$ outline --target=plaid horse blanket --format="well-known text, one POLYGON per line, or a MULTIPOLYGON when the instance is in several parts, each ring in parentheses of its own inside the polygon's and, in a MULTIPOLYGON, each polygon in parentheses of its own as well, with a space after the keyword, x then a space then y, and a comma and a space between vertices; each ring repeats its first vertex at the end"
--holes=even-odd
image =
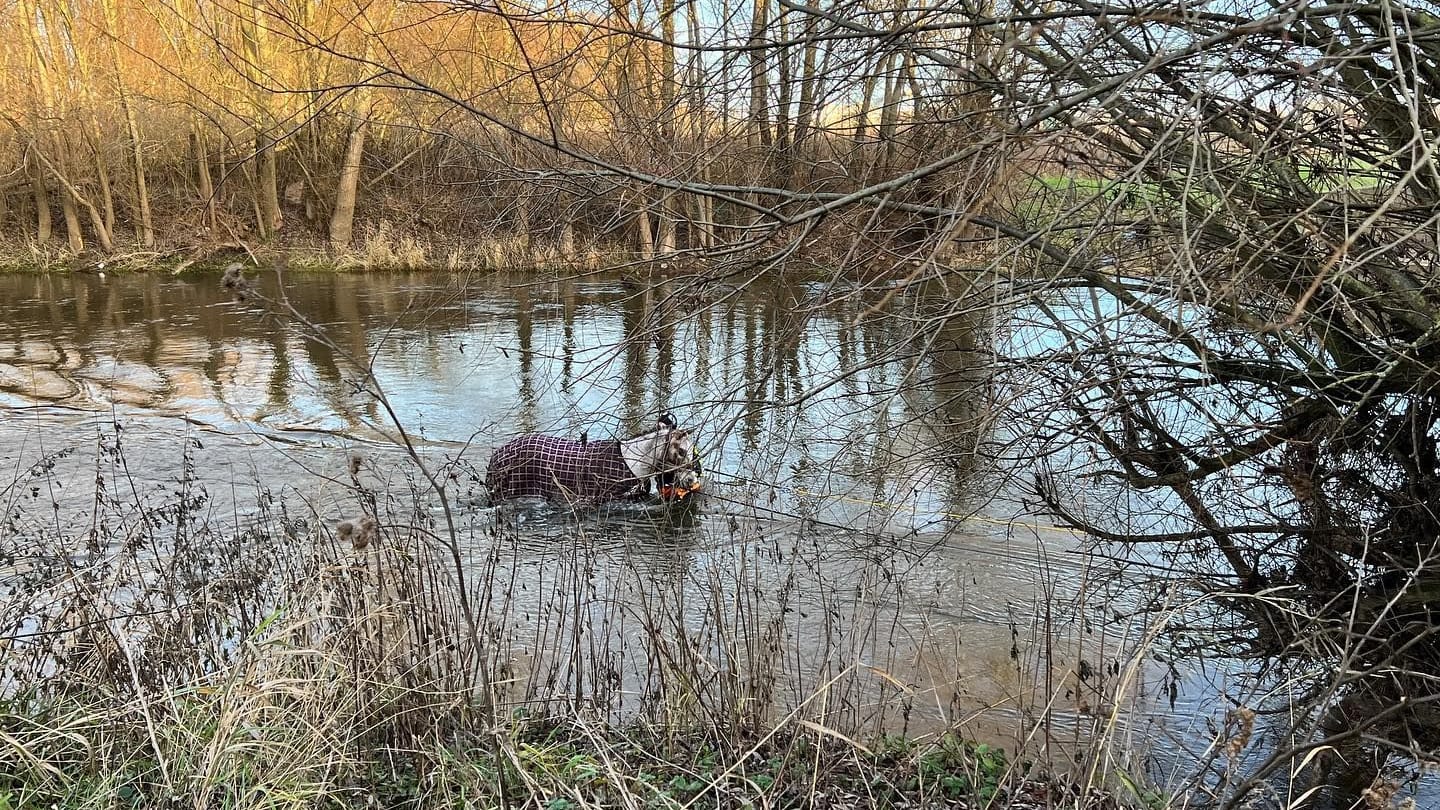
POLYGON ((636 477, 622 457, 619 441, 584 442, 540 434, 528 434, 513 439, 495 450, 489 460, 486 482, 493 498, 541 497, 588 501, 612 500, 644 492, 648 483, 636 477))

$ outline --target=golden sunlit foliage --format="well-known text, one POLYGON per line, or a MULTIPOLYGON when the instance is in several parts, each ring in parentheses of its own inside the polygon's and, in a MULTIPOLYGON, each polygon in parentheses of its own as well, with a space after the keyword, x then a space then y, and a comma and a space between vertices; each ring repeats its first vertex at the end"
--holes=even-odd
MULTIPOLYGON (((644 261, 685 251, 761 250, 785 224, 772 208, 802 195, 847 194, 881 176, 911 171, 980 127, 993 128, 992 89, 957 73, 922 64, 914 52, 940 46, 969 60, 1004 41, 959 13, 880 0, 859 0, 863 13, 899 30, 935 13, 950 26, 907 38, 878 33, 823 10, 763 1, 569 0, 539 8, 510 3, 276 0, 15 0, 0 7, 0 37, 14 45, 0 54, 0 172, 0 253, 66 259, 91 254, 201 253, 223 246, 315 247, 346 261, 395 237, 430 247, 425 262, 454 264, 466 249, 524 264, 583 261, 610 250, 644 261)), ((990 150, 957 164, 947 184, 964 189, 948 197, 933 185, 906 191, 920 207, 997 197, 989 183, 1001 153, 990 150)), ((914 227, 850 212, 849 230, 909 238, 914 227)))
POLYGON ((292 217, 319 223, 349 182, 351 196, 360 171, 342 172, 342 165, 361 165, 366 130, 370 145, 429 169, 437 182, 459 153, 506 142, 500 125, 546 132, 566 142, 613 127, 618 110, 654 93, 632 77, 649 75, 654 48, 612 35, 603 24, 571 24, 476 14, 446 3, 205 0, 21 0, 0 7, 0 37, 15 46, 1 50, 0 147, 10 170, 11 209, 28 207, 30 232, 44 241, 50 236, 49 207, 60 202, 71 249, 114 247, 117 222, 139 224, 138 210, 157 194, 167 215, 160 229, 173 240, 198 227, 216 240, 270 235, 292 217), (629 82, 615 81, 615 66, 623 59, 635 65, 629 82))

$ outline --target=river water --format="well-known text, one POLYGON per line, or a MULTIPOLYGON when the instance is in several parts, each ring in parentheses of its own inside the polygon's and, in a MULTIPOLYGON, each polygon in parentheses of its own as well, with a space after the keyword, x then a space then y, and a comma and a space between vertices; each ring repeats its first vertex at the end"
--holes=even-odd
POLYGON ((997 393, 984 372, 996 329, 987 315, 936 321, 923 300, 888 289, 809 281, 698 284, 595 276, 561 280, 504 275, 262 273, 253 279, 261 299, 238 300, 212 275, 12 275, 0 277, 1 463, 22 483, 42 468, 45 485, 6 489, 13 531, 84 533, 92 521, 96 459, 123 443, 127 487, 160 491, 187 477, 203 487, 208 518, 243 526, 262 496, 292 500, 323 525, 354 513, 353 496, 342 481, 350 457, 362 458, 378 491, 414 487, 399 432, 438 467, 482 471, 489 451, 517 433, 539 431, 601 439, 642 431, 664 410, 696 433, 707 471, 706 496, 679 519, 644 509, 574 513, 524 504, 504 518, 515 531, 501 552, 485 546, 498 520, 472 478, 454 477, 455 503, 489 577, 503 579, 515 671, 529 696, 583 693, 595 676, 553 650, 575 650, 573 615, 584 611, 624 689, 642 690, 649 661, 632 643, 643 613, 662 601, 698 639, 735 604, 780 639, 766 650, 784 660, 774 700, 787 708, 842 680, 850 726, 929 732, 949 725, 1052 763, 1116 767, 1163 785, 1175 783, 1222 733, 1230 687, 1224 666, 1142 656, 1157 595, 1070 534, 1026 513, 1022 495, 1033 460, 1007 455, 996 436, 1017 434, 1016 425, 994 425, 997 393), (588 583, 579 598, 556 591, 566 569, 588 583))

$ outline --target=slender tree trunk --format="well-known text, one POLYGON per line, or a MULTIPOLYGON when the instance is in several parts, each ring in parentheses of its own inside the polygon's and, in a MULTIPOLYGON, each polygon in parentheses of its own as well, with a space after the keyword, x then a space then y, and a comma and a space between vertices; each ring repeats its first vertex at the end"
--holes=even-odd
POLYGON ((702 249, 711 249, 714 245, 714 226, 709 197, 704 195, 696 195, 692 196, 694 211, 692 224, 694 244, 702 249))
MULTIPOLYGON (((78 77, 82 103, 77 120, 58 131, 55 164, 50 167, 69 195, 61 200, 70 207, 65 209, 67 230, 73 250, 78 242, 83 250, 83 237, 79 229, 78 205, 83 205, 89 215, 96 238, 104 251, 112 251, 114 246, 115 210, 114 192, 109 172, 104 128, 97 112, 101 102, 97 89, 100 82, 92 66, 90 55, 83 45, 82 30, 74 18, 79 8, 65 3, 50 5, 45 21, 45 35, 51 42, 50 51, 57 63, 78 77), (86 162, 79 150, 71 147, 70 133, 77 129, 81 139, 88 148, 100 197, 98 207, 77 188, 70 169, 86 162)), ((52 86, 52 106, 58 111, 65 105, 63 96, 52 86)), ((118 62, 115 66, 117 83, 120 79, 118 62)))
MULTIPOLYGON (((38 160, 30 160, 31 187, 36 208, 37 232, 37 240, 41 242, 49 241, 52 237, 53 227, 53 222, 48 191, 46 186, 43 168, 39 164, 38 160)), ((32 146, 32 150, 37 147, 32 146)))
POLYGON ((258 163, 254 158, 240 160, 237 170, 243 173, 248 185, 252 192, 249 196, 250 209, 256 223, 257 234, 263 239, 269 236, 269 231, 266 225, 266 217, 261 205, 261 201, 258 163))
MULTIPOLYGON (((775 116, 775 151, 780 164, 777 174, 782 178, 788 178, 790 170, 789 165, 791 158, 791 110, 793 97, 791 48, 787 45, 777 49, 775 57, 777 65, 778 80, 777 93, 777 108, 775 116)), ((789 9, 782 9, 779 14, 779 37, 782 42, 789 43, 791 30, 789 9)))
POLYGON ((92 227, 102 250, 107 253, 114 252, 113 232, 104 220, 103 213, 93 205, 86 205, 87 210, 91 217, 92 227))
MULTIPOLYGON (((633 60, 630 41, 628 39, 618 46, 618 51, 612 60, 614 70, 615 92, 612 107, 612 115, 616 132, 624 136, 629 133, 633 121, 632 110, 635 94, 633 88, 631 60, 633 60)), ((629 31, 631 27, 629 0, 611 0, 614 12, 621 30, 629 31)))
POLYGON ((912 122, 921 120, 922 106, 924 91, 917 79, 913 52, 907 52, 904 70, 906 84, 911 94, 911 114, 910 118, 912 122))
POLYGON ((572 261, 576 255, 574 223, 568 218, 561 222, 559 235, 557 241, 557 250, 560 258, 565 261, 572 261))
POLYGON ((265 68, 268 58, 264 42, 265 30, 261 6, 257 4, 248 10, 250 15, 241 19, 240 30, 245 57, 244 69, 252 91, 252 125, 256 159, 255 190, 258 229, 264 238, 276 233, 283 227, 283 216, 279 201, 275 140, 270 133, 271 122, 269 93, 265 86, 265 68))
POLYGON ((659 222, 657 246, 658 255, 662 257, 675 255, 677 249, 677 231, 676 224, 679 209, 675 202, 674 193, 667 193, 662 200, 659 212, 659 222))
POLYGON ((662 130, 667 147, 673 147, 677 104, 676 57, 675 49, 676 33, 676 0, 661 0, 660 12, 662 29, 661 60, 662 130))
MULTIPOLYGON (((738 58, 732 62, 722 59, 718 67, 720 102, 718 114, 719 124, 717 135, 721 140, 728 142, 731 137, 732 112, 735 108, 736 88, 740 86, 740 82, 730 80, 732 76, 731 70, 734 64, 738 64, 738 58)), ((699 42, 698 14, 694 10, 697 4, 689 1, 686 6, 693 21, 691 30, 695 32, 694 40, 699 42)), ((722 12, 721 20, 731 20, 735 15, 731 6, 732 0, 721 0, 722 12)), ((691 58, 698 63, 699 52, 692 52, 691 58)), ((696 85, 696 97, 701 98, 700 85, 696 85)), ((733 0, 737 3, 744 0, 733 0)))
POLYGON ((645 195, 641 194, 636 217, 637 244, 641 261, 652 261, 655 257, 655 243, 654 234, 650 217, 650 210, 643 200, 645 195))
POLYGON ((53 222, 47 185, 47 167, 44 149, 46 122, 60 117, 50 80, 49 57, 38 27, 48 28, 42 17, 38 2, 19 2, 20 19, 28 44, 26 64, 30 75, 34 99, 31 115, 31 144, 27 159, 30 165, 32 187, 37 210, 37 239, 43 242, 53 237, 53 222))
MULTIPOLYGON (((661 152, 664 162, 664 171, 668 174, 676 173, 675 158, 677 109, 678 105, 675 44, 677 35, 676 18, 676 0, 661 0, 660 9, 662 32, 661 57, 661 131, 662 137, 661 152)), ((677 250, 677 220, 681 212, 675 201, 673 192, 666 192, 658 211, 658 251, 661 256, 672 256, 677 250)))
POLYGON ((135 184, 136 202, 140 218, 139 229, 141 243, 145 248, 153 247, 155 240, 155 232, 149 195, 143 148, 135 113, 127 92, 121 89, 121 101, 130 142, 135 184))
POLYGON ((337 188, 333 210, 329 225, 329 233, 332 250, 338 254, 348 250, 351 242, 357 194, 368 121, 368 115, 356 120, 349 134, 345 155, 337 188))
POLYGON ((115 74, 116 90, 126 124, 135 183, 136 205, 140 217, 139 234, 142 245, 148 248, 154 245, 154 228, 149 197, 143 148, 135 113, 125 81, 120 59, 119 36, 115 0, 103 0, 103 17, 109 42, 112 65, 115 74))
MULTIPOLYGON (((688 73, 691 95, 688 105, 689 132, 693 140, 696 154, 701 155, 698 171, 700 183, 710 183, 711 161, 705 158, 709 136, 704 94, 706 72, 699 47, 702 41, 701 27, 696 2, 687 2, 686 8, 689 37, 692 48, 689 58, 688 73)), ((714 246, 713 215, 710 208, 711 198, 705 195, 693 195, 694 218, 691 228, 692 244, 705 250, 714 246)), ((722 138, 728 112, 721 111, 722 138)), ((728 83, 723 97, 728 108, 728 83)))
POLYGON ((71 181, 68 167, 71 162, 68 158, 69 145, 62 135, 56 139, 57 154, 53 163, 40 156, 46 169, 62 187, 62 214, 66 225, 68 241, 72 251, 78 253, 84 250, 85 244, 79 218, 78 206, 84 205, 89 215, 98 241, 102 250, 108 253, 114 250, 112 233, 106 228, 102 212, 71 181))
MULTIPOLYGON (((809 134, 815 112, 817 99, 817 66, 818 44, 814 39, 817 30, 815 14, 807 14, 803 29, 806 40, 803 53, 801 83, 792 149, 798 153, 809 134)), ((791 182, 795 181, 792 175, 791 182)))
POLYGON ((514 230, 527 264, 531 262, 535 254, 534 247, 532 213, 532 194, 533 190, 530 184, 522 180, 516 183, 515 200, 516 212, 514 230))
POLYGON ((198 193, 205 206, 205 220, 208 228, 212 234, 218 226, 216 210, 216 196, 208 161, 208 153, 205 143, 197 127, 192 127, 190 138, 197 176, 198 193))
POLYGON ((116 219, 115 214, 114 193, 104 152, 99 141, 99 121, 92 121, 95 127, 95 132, 93 136, 87 138, 90 144, 96 173, 96 178, 99 189, 101 202, 100 208, 103 219, 103 226, 106 232, 113 235, 116 219))
POLYGON ((258 155, 257 180, 257 196, 260 213, 263 220, 262 233, 267 237, 279 232, 283 225, 283 215, 279 201, 275 146, 275 140, 257 126, 255 137, 256 151, 258 155))
POLYGON ((752 26, 749 39, 750 81, 750 137, 752 145, 757 141, 761 147, 769 147, 771 139, 767 110, 769 91, 767 54, 763 48, 768 20, 768 0, 753 0, 752 26))
POLYGON ((880 140, 887 141, 893 136, 898 108, 899 94, 901 83, 897 70, 896 62, 901 56, 893 51, 887 58, 884 66, 879 128, 877 135, 880 140))
MULTIPOLYGON (((74 196, 69 193, 62 193, 61 197, 62 209, 62 215, 66 228, 68 245, 71 252, 77 254, 82 253, 85 247, 82 229, 74 196)), ((99 223, 102 228, 103 223, 99 223)))
POLYGON ((872 107, 872 101, 878 76, 882 73, 884 65, 888 62, 889 55, 881 57, 877 62, 874 69, 866 74, 862 83, 861 106, 857 114, 857 119, 855 131, 855 139, 862 142, 867 136, 869 118, 872 107))
POLYGON ((892 54, 892 58, 886 69, 884 104, 881 114, 879 138, 884 144, 882 167, 887 168, 893 164, 895 149, 894 142, 905 85, 903 74, 912 57, 908 50, 904 56, 902 65, 895 64, 899 59, 899 54, 892 54))

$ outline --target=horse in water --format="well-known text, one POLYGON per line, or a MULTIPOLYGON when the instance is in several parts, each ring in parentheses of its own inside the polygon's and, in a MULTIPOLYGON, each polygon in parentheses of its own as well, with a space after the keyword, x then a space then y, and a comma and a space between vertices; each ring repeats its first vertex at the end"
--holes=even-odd
POLYGON ((588 503, 644 497, 650 493, 652 482, 663 500, 679 500, 700 487, 700 469, 692 437, 668 414, 663 414, 652 431, 624 440, 588 441, 584 435, 578 440, 543 434, 527 434, 512 439, 495 450, 489 460, 486 485, 495 500, 529 497, 588 503))

